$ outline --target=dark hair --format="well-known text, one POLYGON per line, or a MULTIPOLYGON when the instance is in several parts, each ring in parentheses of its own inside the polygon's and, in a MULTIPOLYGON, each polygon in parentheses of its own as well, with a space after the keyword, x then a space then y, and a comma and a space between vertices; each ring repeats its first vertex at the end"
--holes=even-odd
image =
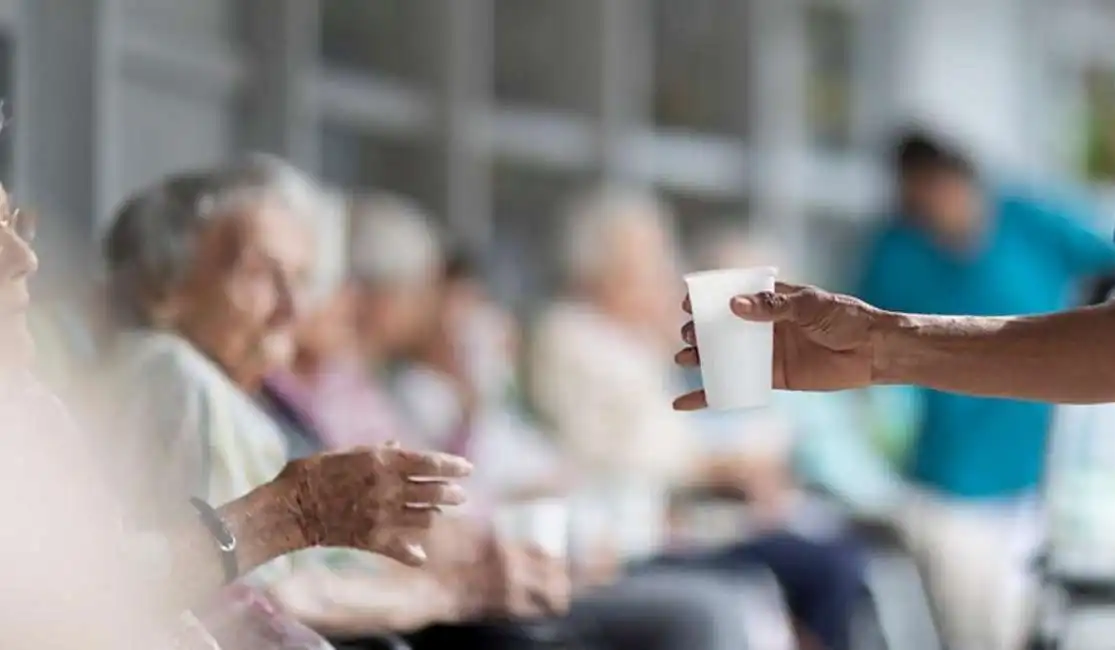
POLYGON ((477 280, 481 278, 482 272, 480 265, 474 256, 458 247, 447 256, 444 272, 444 280, 450 283, 464 281, 477 280))
POLYGON ((1115 276, 1110 275, 1099 278, 1092 286, 1087 305, 1098 305, 1106 303, 1112 297, 1112 293, 1115 292, 1115 276))
POLYGON ((943 172, 959 175, 966 178, 975 178, 974 164, 959 149, 923 131, 912 130, 905 133, 898 138, 894 151, 894 160, 899 176, 904 177, 923 172, 943 172))

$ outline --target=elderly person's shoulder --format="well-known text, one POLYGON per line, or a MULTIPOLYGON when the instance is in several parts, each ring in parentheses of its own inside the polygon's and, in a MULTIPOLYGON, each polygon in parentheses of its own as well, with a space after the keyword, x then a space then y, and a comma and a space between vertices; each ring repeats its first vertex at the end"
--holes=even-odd
POLYGON ((655 355, 647 340, 619 324, 602 312, 590 305, 574 301, 556 303, 547 309, 536 321, 530 335, 530 344, 533 361, 586 364, 597 369, 619 366, 626 367, 634 361, 642 362, 655 355))
POLYGON ((163 387, 167 382, 200 388, 232 388, 231 384, 219 367, 187 340, 171 332, 148 330, 137 330, 124 333, 120 336, 113 356, 115 368, 123 378, 139 380, 153 389, 163 387))
POLYGON ((134 434, 144 436, 154 431, 163 436, 190 438, 199 434, 204 440, 212 434, 204 423, 213 421, 213 413, 241 414, 252 410, 244 404, 247 400, 216 365, 189 342, 173 333, 148 330, 137 330, 124 333, 119 336, 111 357, 111 385, 113 404, 110 415, 120 425, 135 428, 134 434))
POLYGON ((612 335, 612 328, 604 315, 589 305, 575 301, 560 301, 551 305, 541 312, 533 324, 531 338, 537 344, 565 346, 598 345, 601 336, 607 337, 612 335))

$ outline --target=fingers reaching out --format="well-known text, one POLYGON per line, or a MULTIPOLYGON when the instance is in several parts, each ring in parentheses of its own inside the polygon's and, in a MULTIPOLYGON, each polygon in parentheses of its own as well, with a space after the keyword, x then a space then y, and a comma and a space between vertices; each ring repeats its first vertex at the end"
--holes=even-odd
POLYGON ((459 505, 466 501, 465 490, 453 481, 470 475, 472 467, 468 461, 452 455, 403 449, 395 443, 377 447, 323 454, 291 463, 283 473, 288 483, 299 491, 294 500, 298 505, 299 523, 310 546, 352 547, 383 554, 408 565, 418 565, 427 560, 420 541, 426 529, 431 527, 443 507, 459 505))
POLYGON ((423 530, 431 528, 435 522, 435 516, 441 513, 440 509, 433 507, 407 506, 398 516, 398 526, 401 528, 418 529, 423 530))
POLYGON ((408 507, 417 508, 425 507, 434 508, 442 506, 452 506, 459 505, 465 502, 466 496, 464 489, 460 485, 438 482, 412 482, 403 489, 403 500, 408 507))
POLYGON ((442 479, 466 478, 472 472, 472 464, 460 457, 442 453, 432 452, 424 452, 393 447, 388 452, 397 455, 396 467, 405 474, 413 478, 442 479))
POLYGON ((424 565, 428 559, 425 551, 422 545, 414 541, 410 541, 400 537, 391 540, 382 550, 383 554, 405 565, 413 567, 420 567, 424 565))

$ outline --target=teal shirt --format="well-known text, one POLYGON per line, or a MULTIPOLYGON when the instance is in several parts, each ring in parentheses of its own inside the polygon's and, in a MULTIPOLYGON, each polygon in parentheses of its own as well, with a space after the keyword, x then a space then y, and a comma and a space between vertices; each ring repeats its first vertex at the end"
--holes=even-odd
MULTIPOLYGON (((1078 281, 1115 270, 1115 246, 1086 227, 1085 213, 1050 202, 1042 202, 1020 192, 1000 192, 993 195, 989 223, 978 246, 964 255, 945 249, 919 228, 898 218, 882 230, 870 250, 859 296, 881 308, 900 311, 952 315, 1017 315, 1050 312, 1070 307, 1078 281)), ((966 397, 935 391, 924 391, 921 420, 910 459, 909 476, 916 482, 936 491, 960 498, 991 498, 1015 495, 1034 489, 1040 480, 1052 411, 1050 405, 1034 402, 966 397)))

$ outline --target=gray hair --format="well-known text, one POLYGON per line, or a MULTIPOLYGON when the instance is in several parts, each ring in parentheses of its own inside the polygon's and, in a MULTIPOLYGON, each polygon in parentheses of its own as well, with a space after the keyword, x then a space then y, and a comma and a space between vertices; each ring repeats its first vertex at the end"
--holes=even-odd
POLYGON ((383 193, 356 198, 352 203, 350 210, 350 270, 353 277, 377 285, 396 285, 422 280, 437 272, 443 261, 444 250, 439 232, 425 212, 414 203, 402 197, 383 193))
POLYGON ((606 270, 616 238, 627 228, 633 226, 658 228, 672 238, 675 234, 673 214, 653 193, 629 188, 605 187, 576 197, 565 212, 565 228, 559 262, 565 281, 575 283, 591 282, 606 270))
POLYGON ((772 266, 778 268, 780 275, 785 275, 787 262, 784 248, 780 239, 771 228, 746 223, 746 218, 724 219, 720 224, 702 229, 695 235, 691 258, 701 270, 758 266, 772 266))
POLYGON ((208 222, 260 203, 278 203, 300 218, 309 219, 319 214, 322 204, 322 194, 314 182, 296 169, 276 158, 255 154, 231 166, 175 174, 130 196, 118 209, 103 241, 103 252, 109 276, 109 295, 116 316, 124 326, 150 325, 149 303, 161 298, 188 274, 195 263, 197 239, 208 222))
POLYGON ((321 196, 321 206, 317 211, 317 253, 314 263, 309 296, 312 301, 319 302, 334 294, 347 278, 349 267, 349 238, 348 205, 344 193, 334 190, 325 190, 321 196))

